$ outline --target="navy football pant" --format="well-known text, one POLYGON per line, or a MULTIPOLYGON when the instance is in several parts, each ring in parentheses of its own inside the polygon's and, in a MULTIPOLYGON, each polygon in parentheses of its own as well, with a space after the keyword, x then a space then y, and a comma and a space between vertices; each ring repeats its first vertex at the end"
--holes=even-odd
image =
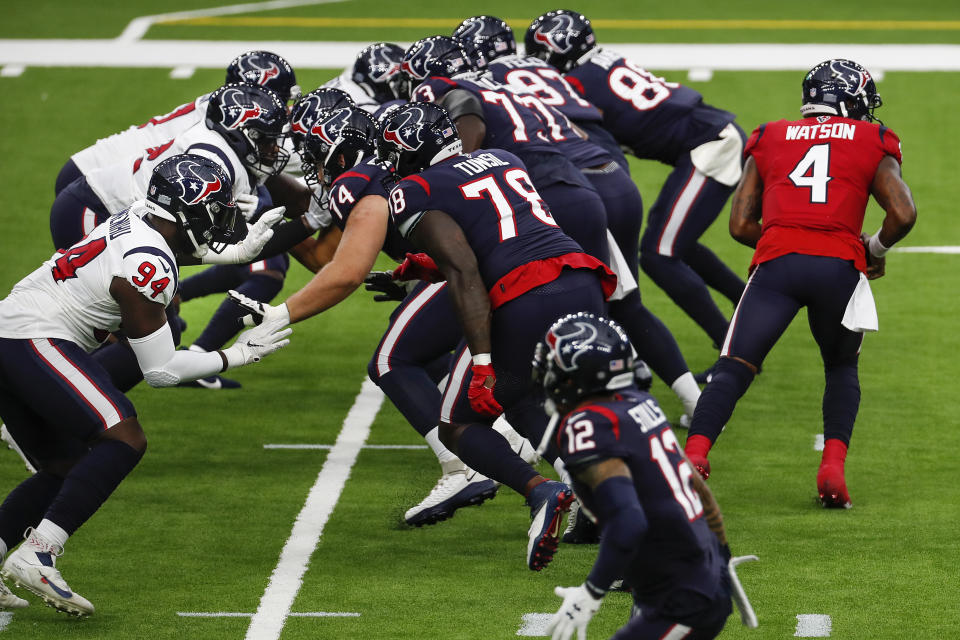
POLYGON ((58 193, 51 208, 50 217, 50 225, 51 235, 56 249, 66 249, 80 240, 89 233, 99 224, 106 220, 110 215, 103 203, 88 185, 85 177, 80 177, 58 193))
POLYGON ((738 300, 744 283, 705 246, 697 241, 718 216, 734 189, 704 175, 693 166, 689 153, 681 155, 649 212, 647 225, 640 244, 642 269, 659 286, 700 326, 718 346, 722 341, 728 324, 726 317, 718 308, 707 289, 706 280, 721 287, 720 292, 734 303, 738 300))
POLYGON ((741 300, 733 316, 714 375, 701 396, 688 435, 702 435, 714 442, 732 414, 736 403, 752 381, 753 375, 749 368, 732 358, 738 358, 758 368, 802 306, 807 308, 808 322, 824 363, 825 385, 823 403, 824 439, 836 438, 848 444, 861 399, 857 372, 858 360, 863 334, 850 331, 841 325, 846 306, 859 280, 859 272, 850 261, 830 257, 789 254, 758 265, 751 276, 741 300))
POLYGON ((605 263, 609 262, 609 246, 606 234, 607 220, 603 201, 595 190, 588 186, 575 185, 564 182, 556 182, 543 187, 537 185, 537 191, 547 204, 554 219, 563 231, 577 242, 584 251, 605 263))
POLYGON ((83 176, 83 173, 71 158, 68 159, 59 172, 55 182, 55 195, 59 195, 71 182, 83 176))

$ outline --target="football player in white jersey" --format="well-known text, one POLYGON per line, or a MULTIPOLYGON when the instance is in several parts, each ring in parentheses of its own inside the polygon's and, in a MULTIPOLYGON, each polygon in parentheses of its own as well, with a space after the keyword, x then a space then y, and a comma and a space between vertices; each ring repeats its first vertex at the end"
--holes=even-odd
POLYGON ((392 43, 379 42, 369 45, 358 54, 354 64, 347 68, 339 75, 327 82, 322 86, 341 90, 347 93, 356 105, 371 114, 376 113, 382 104, 397 99, 398 95, 393 85, 400 77, 401 64, 405 51, 402 47, 392 43))
MULTIPOLYGON (((0 304, 0 413, 9 431, 39 470, 11 492, 0 506, 0 556, 7 557, 0 572, 7 580, 31 592, 56 609, 79 616, 92 614, 94 606, 70 588, 54 565, 68 538, 94 513, 136 465, 146 449, 146 439, 131 402, 111 382, 106 372, 88 354, 122 323, 145 378, 151 386, 163 387, 254 362, 288 344, 289 329, 279 322, 243 333, 229 349, 204 354, 175 350, 164 310, 176 293, 179 260, 201 252, 236 255, 237 210, 229 177, 219 164, 198 155, 179 155, 162 162, 155 170, 146 197, 112 218, 66 251, 56 253, 38 269, 19 282, 0 304), (27 539, 8 555, 25 534, 27 539)), ((22 607, 27 605, 0 582, 0 607, 22 607)))
MULTIPOLYGON (((152 117, 145 122, 104 138, 72 155, 60 170, 55 183, 55 194, 59 194, 65 187, 79 177, 99 168, 113 163, 119 158, 141 154, 143 150, 160 146, 206 118, 206 105, 213 92, 202 95, 163 114, 152 117)), ((269 51, 249 51, 235 58, 227 67, 225 83, 245 82, 265 87, 275 92, 285 103, 299 98, 300 92, 293 69, 285 59, 269 51)))

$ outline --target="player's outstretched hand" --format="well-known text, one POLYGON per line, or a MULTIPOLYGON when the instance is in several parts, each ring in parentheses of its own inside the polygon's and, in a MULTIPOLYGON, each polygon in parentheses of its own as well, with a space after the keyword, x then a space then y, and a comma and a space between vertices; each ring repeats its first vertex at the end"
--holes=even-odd
POLYGON ((364 280, 366 290, 378 293, 373 298, 375 302, 401 301, 407 296, 407 289, 394 280, 392 271, 371 271, 364 280))
POLYGON ((882 277, 885 273, 885 256, 881 257, 874 256, 870 251, 868 245, 870 238, 869 234, 861 233, 861 241, 863 242, 867 265, 866 275, 869 280, 873 280, 882 277))
POLYGON ((290 324, 289 312, 286 303, 274 306, 255 300, 236 291, 231 289, 228 294, 230 300, 249 313, 241 318, 243 325, 249 327, 265 324, 278 328, 283 328, 290 324))
POLYGON ((472 409, 481 415, 493 417, 499 416, 503 412, 503 408, 495 398, 493 392, 496 381, 493 364, 473 364, 471 368, 472 374, 468 390, 468 398, 472 409))
POLYGON ((277 207, 263 213, 256 223, 248 227, 247 235, 241 242, 229 245, 220 253, 209 250, 198 256, 203 264, 240 264, 251 262, 261 251, 274 234, 272 227, 280 220, 285 211, 285 207, 277 207))
POLYGON ((291 328, 275 323, 265 323, 241 333, 233 345, 223 351, 227 359, 227 367, 232 368, 258 362, 263 358, 288 345, 290 341, 287 337, 293 332, 291 328))
POLYGON ((563 598, 563 603, 547 625, 546 632, 551 635, 551 640, 569 640, 576 631, 578 640, 586 640, 586 629, 590 621, 602 603, 602 599, 595 599, 584 585, 573 587, 563 587, 557 586, 554 591, 557 596, 563 598))
POLYGON ((445 278, 440 271, 433 259, 428 255, 424 253, 407 253, 404 260, 393 272, 393 278, 400 281, 417 280, 421 280, 429 282, 443 282, 445 278))

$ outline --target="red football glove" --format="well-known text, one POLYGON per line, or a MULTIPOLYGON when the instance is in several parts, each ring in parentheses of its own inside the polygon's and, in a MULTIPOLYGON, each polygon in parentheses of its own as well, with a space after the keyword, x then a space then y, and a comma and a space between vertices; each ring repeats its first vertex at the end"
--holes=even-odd
POLYGON ((433 259, 424 253, 407 253, 404 260, 393 272, 393 279, 403 281, 412 280, 421 280, 429 282, 441 282, 446 279, 441 273, 433 259))
POLYGON ((493 417, 498 416, 503 412, 503 408, 494 397, 493 390, 496 381, 493 364, 473 364, 471 368, 472 374, 468 391, 468 398, 472 409, 481 415, 493 417), (489 387, 485 384, 488 378, 493 379, 489 387))

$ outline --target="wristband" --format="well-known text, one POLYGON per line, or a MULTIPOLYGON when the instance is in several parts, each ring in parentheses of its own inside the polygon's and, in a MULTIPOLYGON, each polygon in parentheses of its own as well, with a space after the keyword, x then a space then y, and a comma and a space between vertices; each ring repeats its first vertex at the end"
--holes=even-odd
POLYGON ((220 374, 228 370, 229 364, 228 359, 226 355, 223 350, 218 350, 217 352, 220 356, 222 360, 222 367, 220 370, 220 374))
POLYGON ((472 356, 472 361, 474 366, 492 365, 491 353, 480 353, 472 356))
POLYGON ((879 239, 880 230, 878 232, 869 238, 868 245, 868 249, 871 255, 877 258, 884 257, 890 248, 883 245, 879 239))

